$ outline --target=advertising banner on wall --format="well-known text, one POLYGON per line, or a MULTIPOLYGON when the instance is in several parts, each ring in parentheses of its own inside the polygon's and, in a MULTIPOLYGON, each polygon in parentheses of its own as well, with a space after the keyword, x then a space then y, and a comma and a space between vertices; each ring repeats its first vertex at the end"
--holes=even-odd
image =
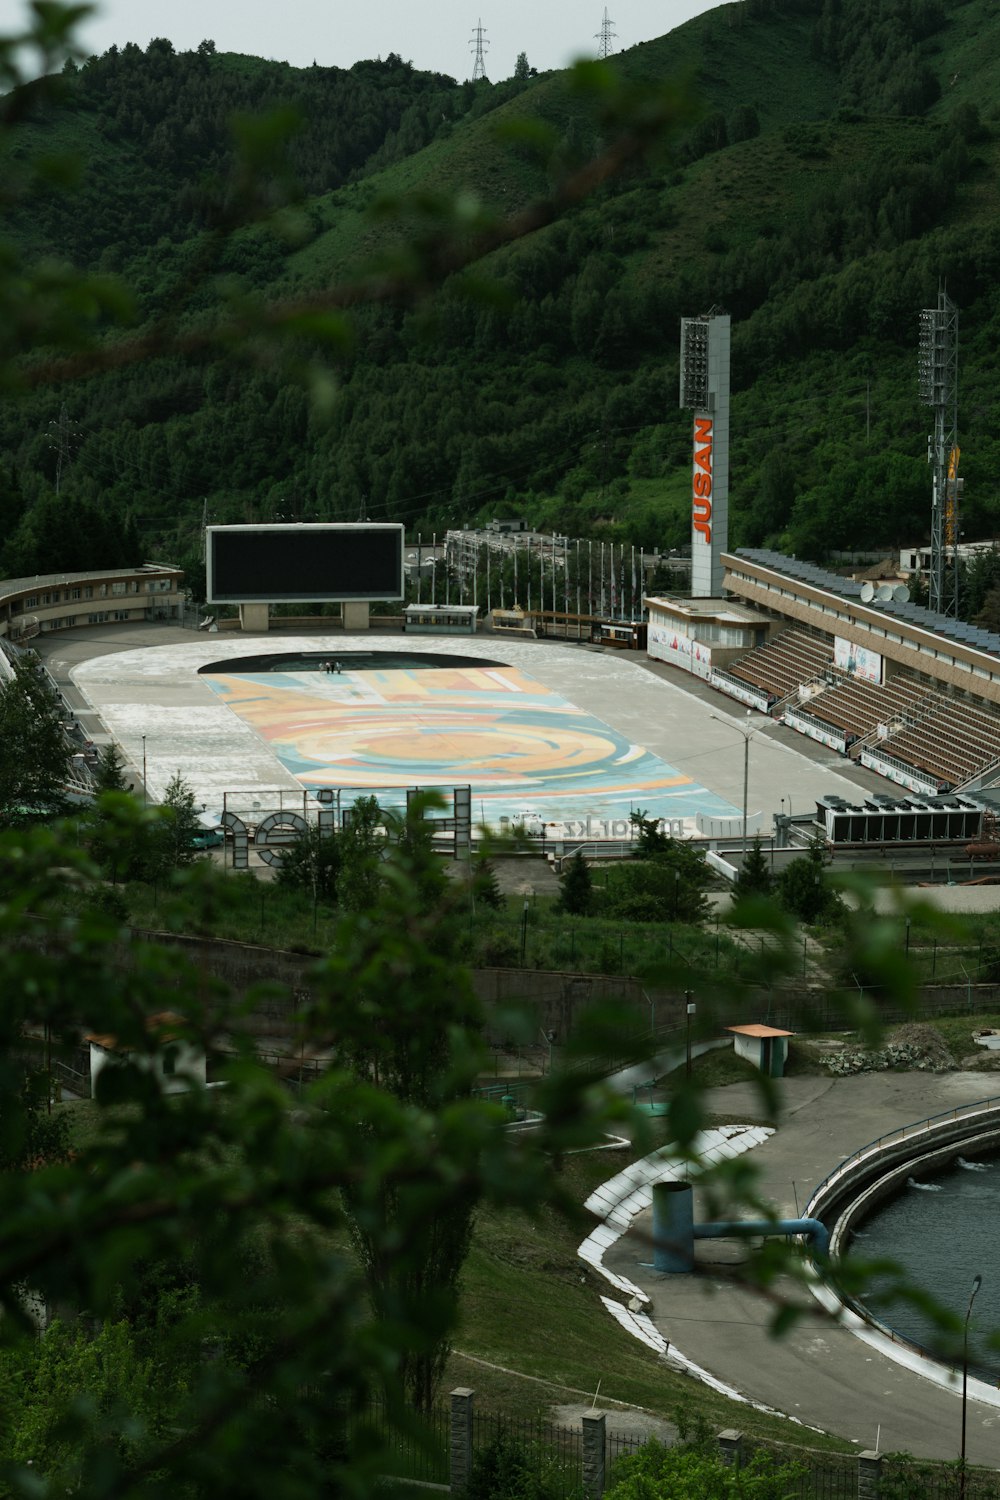
POLYGON ((647 637, 647 651, 650 656, 682 668, 707 681, 711 674, 711 648, 698 642, 667 625, 659 624, 651 619, 647 637))
POLYGON ((882 685, 884 678, 884 661, 881 655, 840 637, 835 637, 834 646, 834 668, 877 685, 882 685))

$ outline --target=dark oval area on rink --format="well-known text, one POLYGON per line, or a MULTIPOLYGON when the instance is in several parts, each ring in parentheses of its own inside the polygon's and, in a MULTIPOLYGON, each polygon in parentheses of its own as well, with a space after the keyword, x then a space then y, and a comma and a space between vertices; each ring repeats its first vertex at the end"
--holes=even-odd
POLYGON ((241 658, 231 658, 198 667, 198 674, 230 675, 236 673, 253 674, 304 671, 323 671, 326 663, 339 663, 344 670, 383 670, 425 668, 448 669, 466 667, 498 668, 509 666, 507 662, 450 652, 443 654, 388 650, 371 652, 346 651, 338 652, 279 653, 241 658))

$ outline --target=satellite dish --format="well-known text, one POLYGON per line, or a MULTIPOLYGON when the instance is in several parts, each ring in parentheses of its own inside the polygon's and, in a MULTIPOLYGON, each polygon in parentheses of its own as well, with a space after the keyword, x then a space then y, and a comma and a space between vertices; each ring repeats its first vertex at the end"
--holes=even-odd
POLYGON ((895 602, 903 604, 909 602, 910 594, 908 587, 903 584, 898 584, 892 588, 892 598, 895 602))
POLYGON ((869 603, 875 598, 875 586, 870 582, 865 582, 861 588, 860 597, 862 602, 869 603))
POLYGON ((888 584, 881 584, 876 591, 875 597, 878 602, 886 602, 893 598, 893 586, 888 584))

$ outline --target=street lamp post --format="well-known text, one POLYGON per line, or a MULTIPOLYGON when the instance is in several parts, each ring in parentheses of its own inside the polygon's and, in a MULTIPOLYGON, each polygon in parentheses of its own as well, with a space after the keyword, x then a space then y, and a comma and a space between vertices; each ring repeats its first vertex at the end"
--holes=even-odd
MULTIPOLYGON (((745 857, 747 840, 748 804, 749 747, 750 739, 755 731, 748 722, 745 726, 730 719, 724 719, 715 714, 710 714, 709 718, 734 729, 744 737, 743 799, 742 820, 742 848, 745 857)), ((751 715, 751 709, 746 709, 746 717, 749 722, 751 715)))
POLYGON ((148 803, 148 798, 146 780, 147 771, 146 754, 146 735, 142 734, 142 770, 143 792, 143 804, 145 807, 148 803))
POLYGON ((966 1492, 966 1430, 968 1355, 968 1331, 973 1303, 982 1283, 982 1276, 978 1274, 974 1277, 964 1323, 961 1434, 960 1475, 959 1500, 964 1500, 966 1492))
POLYGON ((689 989, 685 992, 686 1010, 686 1078, 691 1079, 692 1070, 691 1032, 692 1020, 696 1012, 696 1005, 692 999, 692 993, 689 989))

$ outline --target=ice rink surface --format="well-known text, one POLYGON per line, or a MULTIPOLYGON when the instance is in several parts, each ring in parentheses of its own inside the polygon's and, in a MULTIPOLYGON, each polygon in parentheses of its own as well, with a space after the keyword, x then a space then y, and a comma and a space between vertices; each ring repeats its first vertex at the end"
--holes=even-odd
POLYGON ((783 805, 805 813, 820 795, 834 793, 857 801, 859 786, 838 773, 845 761, 800 753, 790 733, 716 694, 709 701, 650 671, 627 654, 498 637, 450 638, 364 635, 192 636, 174 629, 171 642, 116 650, 104 634, 90 657, 82 640, 64 654, 56 641, 46 642, 51 665, 67 674, 139 773, 145 760, 150 798, 158 798, 175 771, 192 786, 197 802, 217 811, 225 795, 246 805, 280 790, 289 800, 326 784, 367 792, 412 786, 472 785, 474 818, 496 823, 501 815, 541 819, 553 834, 618 835, 631 807, 674 820, 677 832, 693 833, 699 813, 721 832, 738 829, 743 800, 744 732, 750 728, 748 818, 769 833, 773 816, 783 805), (247 660, 288 657, 277 672, 247 660), (339 674, 320 670, 325 659, 342 664, 339 674))

